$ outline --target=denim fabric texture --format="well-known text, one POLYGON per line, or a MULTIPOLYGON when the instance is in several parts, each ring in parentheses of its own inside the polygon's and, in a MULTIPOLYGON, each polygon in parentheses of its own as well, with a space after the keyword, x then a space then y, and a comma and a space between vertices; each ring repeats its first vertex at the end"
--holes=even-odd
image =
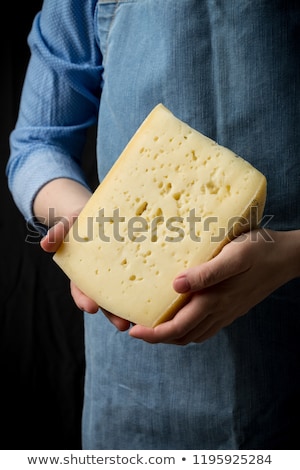
MULTIPOLYGON (((33 53, 24 89, 19 120, 11 138, 12 152, 8 168, 10 187, 17 203, 28 220, 31 216, 32 199, 41 186, 54 177, 65 176, 84 181, 78 165, 86 127, 98 119, 97 155, 100 181, 104 177, 140 124, 155 105, 161 102, 182 120, 245 158, 266 175, 268 183, 267 205, 265 209, 267 228, 289 230, 300 228, 300 131, 300 70, 299 65, 300 7, 298 1, 266 0, 178 0, 60 1, 46 0, 42 14, 36 18, 29 40, 33 53), (49 103, 54 87, 57 91, 54 105, 49 103)), ((206 342, 182 347, 147 344, 116 330, 101 313, 85 316, 86 372, 83 418, 83 449, 297 449, 299 445, 296 433, 300 417, 300 341, 300 278, 281 288, 247 314, 206 342)))

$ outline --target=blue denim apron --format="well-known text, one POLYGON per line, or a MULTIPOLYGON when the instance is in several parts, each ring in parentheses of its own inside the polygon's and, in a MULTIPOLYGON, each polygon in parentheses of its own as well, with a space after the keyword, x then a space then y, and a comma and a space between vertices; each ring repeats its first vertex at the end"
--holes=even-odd
MULTIPOLYGON (((261 0, 99 0, 97 7, 95 25, 102 54, 104 68, 97 143, 99 175, 102 179, 145 117, 156 104, 161 102, 182 120, 247 159, 266 175, 268 182, 268 197, 265 211, 267 227, 278 230, 300 229, 300 209, 299 54, 300 10, 298 1, 261 0)), ((247 314, 206 342, 182 347, 161 344, 152 345, 130 338, 126 332, 118 332, 101 313, 85 316, 86 361, 85 401, 83 415, 83 448, 88 449, 296 449, 300 447, 294 429, 298 427, 300 415, 300 278, 281 288, 247 314)))

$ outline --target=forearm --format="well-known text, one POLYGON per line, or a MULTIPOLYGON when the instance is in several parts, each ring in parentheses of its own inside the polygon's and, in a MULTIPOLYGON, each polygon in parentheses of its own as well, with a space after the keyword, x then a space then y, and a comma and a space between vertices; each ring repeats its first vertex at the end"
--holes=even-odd
MULTIPOLYGON (((87 129, 97 122, 100 97, 100 88, 102 68, 102 58, 95 37, 93 11, 97 2, 93 0, 82 2, 78 0, 66 0, 62 2, 51 0, 43 3, 42 11, 35 17, 28 39, 31 55, 26 73, 16 126, 10 137, 10 156, 7 166, 8 185, 17 206, 24 217, 31 225, 35 226, 34 214, 47 225, 49 216, 48 208, 55 208, 55 217, 61 215, 57 212, 62 201, 54 202, 55 192, 51 195, 50 202, 44 200, 45 191, 52 187, 55 182, 40 189, 47 182, 62 178, 71 178, 85 186, 85 177, 81 164, 87 129), (35 197, 34 210, 33 214, 33 201, 35 197)), ((80 191, 71 205, 82 206, 80 191)), ((67 207, 63 207, 63 212, 68 212, 67 207)), ((37 230, 43 231, 41 227, 36 226, 37 230)))
POLYGON ((41 188, 41 189, 36 196, 33 205, 33 210, 35 215, 40 222, 48 226, 52 226, 60 219, 65 218, 69 219, 77 215, 87 202, 91 195, 91 192, 81 184, 71 179, 65 178, 59 178, 51 181, 41 188))

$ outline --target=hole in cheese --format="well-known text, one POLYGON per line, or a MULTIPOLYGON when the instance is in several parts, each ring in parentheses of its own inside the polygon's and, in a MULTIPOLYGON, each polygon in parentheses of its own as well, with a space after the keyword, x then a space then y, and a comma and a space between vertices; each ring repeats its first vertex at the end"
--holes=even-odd
POLYGON ((144 201, 146 202, 144 202, 136 209, 136 213, 135 211, 136 216, 140 216, 144 213, 147 208, 148 204, 148 202, 144 201))
POLYGON ((260 172, 232 151, 216 143, 181 121, 159 103, 144 121, 124 150, 116 163, 94 193, 70 230, 69 235, 54 256, 54 260, 84 293, 95 300, 101 307, 133 322, 148 326, 153 326, 172 317, 187 300, 186 296, 177 294, 172 287, 172 281, 180 271, 208 260, 215 256, 230 239, 251 227, 255 228, 263 213, 266 195, 266 179, 260 172), (76 237, 77 226, 83 227, 83 233, 89 220, 95 220, 101 207, 104 211, 105 218, 102 224, 96 222, 92 224, 93 233, 88 232, 88 244, 76 237), (114 219, 113 213, 117 208, 119 217, 114 219), (257 209, 255 221, 253 217, 253 206, 257 209))

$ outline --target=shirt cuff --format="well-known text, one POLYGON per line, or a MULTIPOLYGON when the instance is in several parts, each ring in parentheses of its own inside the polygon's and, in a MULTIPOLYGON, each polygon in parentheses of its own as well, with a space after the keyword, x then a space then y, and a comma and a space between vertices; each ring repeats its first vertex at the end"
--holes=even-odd
POLYGON ((78 163, 72 159, 52 150, 43 149, 34 152, 22 160, 18 162, 18 171, 10 171, 13 176, 9 179, 8 183, 14 199, 15 203, 23 215, 27 223, 27 227, 31 226, 42 235, 46 233, 47 227, 37 220, 33 212, 33 203, 36 196, 40 189, 46 184, 55 179, 62 178, 68 178, 77 181, 90 190, 85 178, 83 171, 78 163))

